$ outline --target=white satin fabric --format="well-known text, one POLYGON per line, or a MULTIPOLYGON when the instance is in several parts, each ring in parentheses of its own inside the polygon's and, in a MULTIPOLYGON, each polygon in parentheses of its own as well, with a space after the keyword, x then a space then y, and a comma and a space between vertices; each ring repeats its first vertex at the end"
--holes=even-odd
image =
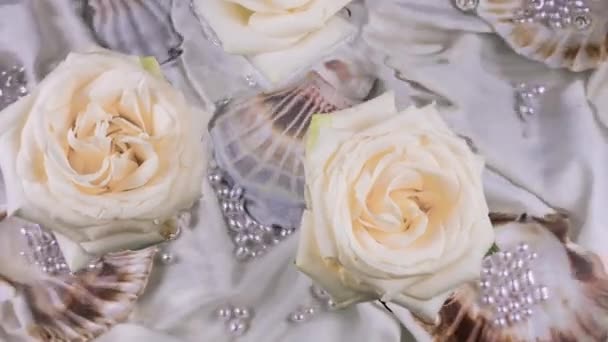
MULTIPOLYGON (((586 86, 588 75, 550 69, 516 55, 478 18, 455 11, 448 0, 369 0, 366 5, 372 10, 370 23, 365 27, 361 49, 368 49, 386 86, 397 90, 400 107, 413 103, 438 102, 443 117, 457 133, 468 136, 487 160, 486 191, 491 210, 543 214, 556 210, 567 211, 577 228, 572 236, 577 242, 597 253, 608 263, 608 234, 603 224, 608 216, 605 206, 608 187, 608 134, 596 115, 608 112, 603 100, 591 106, 587 99, 586 86), (516 114, 512 82, 527 81, 546 85, 548 89, 537 114, 522 122, 516 114), (386 65, 394 67, 408 83, 398 81, 386 65)), ((318 313, 310 322, 295 324, 287 321, 287 316, 299 306, 311 303, 310 280, 296 271, 293 264, 297 242, 297 233, 260 259, 243 265, 234 260, 230 241, 210 184, 204 183, 202 200, 194 210, 194 224, 167 247, 177 258, 176 264, 156 267, 149 286, 128 323, 117 326, 96 341, 100 342, 263 341, 313 341, 326 342, 349 341, 425 341, 430 337, 416 324, 405 310, 391 305, 397 316, 374 304, 362 304, 343 311, 318 313), (226 303, 253 308, 254 314, 249 331, 238 339, 230 337, 223 324, 213 316, 214 309, 226 303)), ((70 51, 84 50, 94 42, 91 35, 74 13, 69 0, 40 1, 32 0, 0 2, 0 69, 18 60, 25 66, 31 87, 70 51)), ((202 29, 184 1, 175 2, 173 16, 184 39, 185 54, 181 60, 163 67, 164 74, 193 101, 211 108, 214 100, 249 89, 242 76, 258 73, 244 58, 226 55, 205 40, 202 29)))

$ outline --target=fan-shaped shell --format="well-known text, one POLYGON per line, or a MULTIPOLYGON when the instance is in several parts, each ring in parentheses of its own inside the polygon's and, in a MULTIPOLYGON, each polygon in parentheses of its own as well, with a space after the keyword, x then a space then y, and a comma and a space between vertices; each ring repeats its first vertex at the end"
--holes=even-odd
POLYGON ((538 253, 538 258, 531 267, 536 284, 541 284, 547 288, 549 297, 533 306, 531 315, 522 321, 501 326, 496 326, 495 313, 488 304, 482 304, 482 284, 468 284, 460 287, 446 303, 440 313, 440 325, 431 330, 437 341, 508 341, 512 342, 537 341, 592 341, 605 342, 608 338, 608 276, 603 264, 597 256, 570 242, 567 236, 568 224, 565 218, 559 215, 550 215, 544 218, 510 215, 493 216, 497 227, 497 242, 501 249, 507 251, 522 243, 529 245, 530 250, 538 253))
POLYGON ((40 341, 49 342, 64 342, 89 341, 105 332, 112 326, 127 319, 133 308, 137 299, 144 291, 150 274, 156 249, 150 248, 144 250, 115 253, 104 256, 100 261, 97 268, 86 270, 78 273, 73 276, 50 278, 35 284, 25 286, 24 291, 30 306, 33 322, 29 329, 30 335, 40 341))
MULTIPOLYGON (((519 20, 530 16, 522 15, 521 10, 525 10, 531 6, 545 6, 550 1, 561 7, 573 6, 575 1, 566 0, 480 0, 477 11, 479 16, 488 22, 503 39, 518 53, 529 58, 542 62, 553 68, 567 68, 574 71, 582 71, 594 68, 608 59, 608 2, 603 0, 586 0, 576 1, 589 9, 588 13, 583 17, 571 16, 572 24, 558 28, 548 24, 545 20, 519 20), (590 20, 590 25, 584 25, 584 20, 590 20), (583 20, 583 24, 576 25, 578 20, 583 20), (581 29, 580 25, 586 26, 581 29)), ((566 11, 572 13, 577 10, 573 7, 569 7, 566 11)))
MULTIPOLYGON (((20 232, 25 222, 11 217, 3 220, 0 227, 2 244, 0 260, 12 260, 11 265, 3 261, 0 270, 0 308, 12 307, 21 314, 12 315, 0 311, 0 317, 16 317, 17 323, 11 323, 11 319, 5 320, 0 319, 0 335, 17 336, 27 335, 35 341, 48 342, 86 342, 104 333, 114 325, 126 320, 133 309, 136 301, 146 287, 151 271, 156 251, 156 247, 135 251, 126 251, 108 254, 97 261, 93 266, 73 274, 66 272, 45 273, 28 258, 23 256, 33 252, 37 258, 50 257, 56 253, 53 247, 39 247, 24 238, 20 232), (5 301, 11 301, 11 305, 5 306, 5 301)), ((46 235, 45 239, 55 239, 50 235, 46 235)), ((45 246, 56 246, 56 244, 48 244, 45 246)))
MULTIPOLYGON (((236 183, 245 189, 248 199, 254 198, 264 202, 270 201, 284 208, 292 205, 298 207, 304 205, 304 170, 302 162, 304 154, 304 139, 313 114, 331 112, 349 107, 361 101, 370 92, 373 82, 370 78, 358 78, 349 69, 349 65, 338 60, 326 62, 323 77, 318 72, 311 72, 303 81, 280 90, 243 99, 236 99, 218 111, 210 124, 210 131, 214 143, 215 157, 218 164, 236 183)), ((293 227, 293 222, 274 222, 264 214, 257 215, 252 213, 260 221, 269 224, 283 224, 293 227)), ((285 211, 281 210, 283 216, 287 216, 285 211)), ((281 221, 279 213, 276 219, 281 221)))
POLYGON ((173 0, 84 0, 84 6, 83 15, 99 43, 104 47, 124 53, 141 56, 154 56, 161 63, 169 61, 181 55, 180 47, 184 39, 175 29, 171 15, 173 0))

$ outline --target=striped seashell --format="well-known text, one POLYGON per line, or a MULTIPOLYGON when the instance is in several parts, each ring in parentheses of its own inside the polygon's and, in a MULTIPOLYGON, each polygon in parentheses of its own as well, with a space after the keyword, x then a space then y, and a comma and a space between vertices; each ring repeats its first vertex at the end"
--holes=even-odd
POLYGON ((295 227, 304 203, 304 170, 302 160, 304 156, 304 141, 313 113, 329 113, 352 106, 361 101, 369 94, 373 84, 373 79, 367 76, 359 76, 352 69, 351 64, 338 60, 332 60, 325 63, 322 70, 309 73, 307 77, 296 84, 276 91, 242 99, 237 99, 220 108, 210 123, 210 131, 214 146, 216 162, 238 184, 246 191, 248 199, 259 199, 249 207, 254 211, 271 202, 277 217, 269 218, 266 212, 253 215, 262 222, 270 224, 280 224, 286 227, 295 227), (295 208, 292 214, 285 208, 295 208))
MULTIPOLYGON (((154 247, 137 251, 127 251, 108 254, 86 269, 73 274, 67 273, 46 274, 40 271, 15 252, 19 245, 18 234, 9 231, 19 231, 20 222, 8 217, 1 223, 3 246, 0 257, 4 260, 7 256, 6 249, 13 255, 14 266, 3 263, 0 269, 0 278, 13 287, 21 299, 12 304, 25 307, 17 310, 28 312, 26 316, 21 318, 19 335, 25 334, 35 341, 46 342, 85 342, 94 339, 107 331, 113 326, 126 320, 135 306, 135 302, 145 289, 151 272, 156 251, 154 247), (17 246, 14 248, 7 248, 8 244, 17 246)), ((3 325, 12 323, 0 320, 0 335, 8 330, 15 330, 3 325)), ((5 300, 0 293, 0 303, 5 300)), ((0 291, 3 287, 0 280, 0 291)))
POLYGON ((446 303, 440 312, 440 323, 435 327, 425 326, 426 330, 438 341, 522 342, 527 341, 547 342, 552 341, 590 341, 605 342, 608 338, 608 275, 604 266, 598 256, 583 249, 568 239, 569 223, 562 215, 549 215, 543 218, 501 214, 493 217, 497 233, 497 243, 502 250, 511 250, 523 242, 539 256, 530 268, 534 277, 534 283, 546 288, 548 296, 531 307, 528 317, 510 324, 497 324, 496 314, 482 297, 482 284, 468 284, 460 287, 446 303))
POLYGON ((171 14, 173 0, 84 0, 83 17, 90 27, 99 44, 107 48, 128 54, 140 56, 153 56, 162 64, 170 61, 180 56, 182 52, 180 48, 183 42, 183 37, 175 29, 171 14))
POLYGON ((603 0, 480 0, 477 10, 478 15, 490 24, 498 34, 519 54, 534 60, 542 62, 553 68, 566 68, 577 72, 595 68, 608 59, 608 2, 603 0), (533 7, 540 8, 548 6, 549 2, 554 9, 562 8, 562 14, 549 13, 541 14, 533 7), (549 18, 556 15, 563 19, 555 25, 549 18), (568 22, 568 25, 563 25, 562 22, 568 22))
POLYGON ((144 291, 152 268, 154 256, 156 252, 156 248, 149 248, 138 251, 129 251, 110 254, 103 257, 100 261, 98 267, 80 272, 71 277, 61 278, 50 278, 33 285, 24 286, 24 292, 28 300, 34 321, 29 330, 31 336, 40 341, 49 342, 64 342, 89 341, 107 331, 110 327, 127 319, 133 308, 137 299, 144 291))

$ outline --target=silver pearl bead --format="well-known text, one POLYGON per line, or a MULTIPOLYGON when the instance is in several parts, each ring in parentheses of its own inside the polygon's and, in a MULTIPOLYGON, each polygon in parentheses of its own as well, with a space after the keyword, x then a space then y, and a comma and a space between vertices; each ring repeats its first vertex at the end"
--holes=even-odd
POLYGON ((322 288, 318 286, 314 285, 311 286, 311 291, 314 297, 320 300, 325 300, 330 298, 330 295, 322 288))
POLYGON ((247 247, 246 247, 240 246, 242 247, 238 247, 235 251, 235 256, 238 261, 245 261, 249 259, 251 252, 247 247))
POLYGON ((246 75, 245 78, 246 81, 248 86, 253 87, 254 87, 258 84, 257 83, 255 79, 252 75, 246 75))
POLYGON ((540 288, 540 299, 543 300, 547 300, 549 297, 549 291, 547 287, 544 286, 540 288))
POLYGON ((222 176, 218 173, 210 173, 208 177, 209 181, 212 185, 217 185, 221 184, 222 180, 222 176))
POLYGON ((237 318, 243 319, 247 319, 251 317, 251 311, 247 308, 243 308, 235 307, 232 312, 233 316, 237 318))
POLYGON ((244 229, 243 223, 239 220, 231 218, 227 220, 228 222, 228 226, 231 230, 236 231, 240 231, 244 229))
POLYGON ((175 257, 172 253, 168 252, 164 252, 160 255, 160 259, 163 264, 168 265, 174 263, 176 258, 175 257))
POLYGON ((289 316, 289 320, 294 323, 300 323, 306 321, 308 318, 308 316, 301 312, 297 311, 292 313, 289 316))
POLYGON ((229 188, 225 186, 221 186, 216 190, 218 197, 225 199, 231 198, 230 197, 230 192, 231 192, 230 188, 229 188))
POLYGON ((254 233, 250 233, 252 234, 248 234, 248 239, 253 242, 257 244, 261 243, 263 238, 261 235, 254 233))
POLYGON ((229 196, 232 200, 233 199, 237 200, 241 198, 244 192, 244 190, 240 187, 235 187, 230 191, 229 196))
POLYGON ((234 236, 233 240, 236 246, 245 246, 249 240, 247 234, 238 234, 234 236))
POLYGON ((227 329, 230 334, 234 336, 240 336, 244 334, 247 330, 248 329, 248 325, 246 321, 239 319, 233 319, 229 321, 227 325, 227 329))
POLYGON ((230 306, 224 306, 219 308, 218 308, 215 313, 216 317, 220 319, 220 320, 227 321, 231 319, 232 318, 233 308, 230 306))

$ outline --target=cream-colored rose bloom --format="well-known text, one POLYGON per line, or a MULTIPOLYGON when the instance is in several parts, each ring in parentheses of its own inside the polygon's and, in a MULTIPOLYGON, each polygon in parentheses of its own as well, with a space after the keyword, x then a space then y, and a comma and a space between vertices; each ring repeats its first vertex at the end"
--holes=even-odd
POLYGON ((217 35, 225 51, 250 57, 251 62, 267 76, 271 82, 277 82, 287 75, 313 62, 317 58, 327 53, 330 48, 341 41, 347 36, 354 33, 355 29, 344 20, 334 15, 352 0, 195 0, 198 13, 203 17, 217 35))
POLYGON ((0 112, 0 164, 6 188, 9 215, 16 215, 38 223, 54 231, 72 270, 82 267, 92 258, 110 251, 140 247, 162 241, 166 222, 180 210, 189 208, 200 195, 202 178, 207 159, 202 140, 209 114, 191 107, 182 95, 163 78, 147 72, 137 58, 103 51, 83 54, 71 54, 27 96, 0 112))
POLYGON ((392 92, 352 108, 328 115, 314 116, 310 131, 305 163, 308 207, 303 216, 297 266, 325 288, 339 305, 343 306, 357 302, 378 299, 403 305, 422 318, 431 321, 451 291, 464 282, 472 280, 479 276, 483 257, 493 244, 493 232, 483 191, 481 177, 484 162, 469 150, 467 144, 450 131, 433 107, 411 108, 401 113, 396 110, 392 92))

